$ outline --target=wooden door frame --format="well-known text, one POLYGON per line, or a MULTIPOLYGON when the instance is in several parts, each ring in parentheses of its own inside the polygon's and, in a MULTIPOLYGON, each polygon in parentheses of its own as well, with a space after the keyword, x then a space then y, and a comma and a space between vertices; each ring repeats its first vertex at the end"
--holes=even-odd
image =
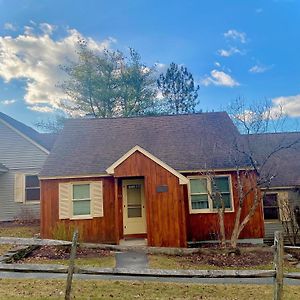
POLYGON ((122 190, 122 211, 123 227, 122 229, 124 238, 146 238, 147 236, 147 213, 146 209, 147 209, 146 205, 145 192, 145 179, 143 178, 125 178, 121 180, 122 190), (126 211, 124 207, 125 200, 127 205, 127 188, 126 190, 127 185, 133 184, 137 184, 141 183, 142 185, 142 190, 143 196, 142 194, 143 199, 142 208, 143 219, 145 223, 145 233, 143 233, 125 234, 124 229, 125 224, 125 220, 129 218, 127 217, 125 218, 126 211))

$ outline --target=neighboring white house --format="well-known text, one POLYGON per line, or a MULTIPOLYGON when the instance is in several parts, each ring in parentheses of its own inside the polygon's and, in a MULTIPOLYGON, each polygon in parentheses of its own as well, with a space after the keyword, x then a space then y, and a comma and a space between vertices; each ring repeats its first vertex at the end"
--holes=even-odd
POLYGON ((20 218, 39 219, 40 201, 40 191, 38 175, 47 157, 56 137, 54 134, 42 134, 20 122, 19 122, 5 114, 0 112, 0 221, 7 221, 20 218))

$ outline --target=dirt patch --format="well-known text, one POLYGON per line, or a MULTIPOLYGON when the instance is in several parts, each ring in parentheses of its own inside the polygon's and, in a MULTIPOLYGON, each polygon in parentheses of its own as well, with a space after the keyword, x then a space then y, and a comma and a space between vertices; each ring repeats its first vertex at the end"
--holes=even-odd
MULTIPOLYGON (((55 246, 43 246, 33 251, 24 259, 21 261, 28 263, 32 260, 37 260, 35 259, 41 260, 45 259, 50 260, 65 259, 69 259, 70 257, 70 247, 62 246, 59 247, 55 246)), ((78 247, 77 249, 76 258, 101 258, 105 257, 110 256, 112 255, 110 251, 106 250, 96 249, 84 248, 78 247)))
POLYGON ((256 250, 258 251, 253 251, 241 252, 239 255, 225 252, 225 253, 198 254, 194 254, 183 258, 189 263, 192 264, 199 264, 201 265, 206 264, 219 267, 247 267, 270 264, 273 260, 273 252, 262 251, 256 250))
POLYGON ((273 262, 273 251, 267 247, 256 247, 252 247, 240 249, 240 253, 236 254, 229 251, 214 247, 202 249, 197 253, 182 256, 162 255, 150 255, 150 266, 156 268, 179 269, 202 269, 203 267, 208 268, 229 268, 244 269, 269 265, 273 262))

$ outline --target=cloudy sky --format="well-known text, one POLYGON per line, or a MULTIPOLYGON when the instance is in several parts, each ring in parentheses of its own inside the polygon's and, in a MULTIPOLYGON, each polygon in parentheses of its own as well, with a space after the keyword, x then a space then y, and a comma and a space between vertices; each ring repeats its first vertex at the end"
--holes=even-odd
POLYGON ((60 101, 66 96, 56 86, 65 76, 58 66, 76 58, 75 47, 78 37, 85 37, 94 49, 114 48, 124 51, 130 46, 139 51, 144 62, 150 66, 157 62, 161 67, 173 61, 187 66, 201 87, 199 92, 200 106, 204 111, 225 109, 236 97, 244 97, 249 103, 269 99, 275 107, 283 105, 285 111, 290 117, 300 119, 300 0, 234 0, 222 1, 174 0, 170 1, 144 0, 87 0, 83 1, 57 0, 0 0, 0 110, 30 125, 38 119, 46 119, 56 113, 60 101))

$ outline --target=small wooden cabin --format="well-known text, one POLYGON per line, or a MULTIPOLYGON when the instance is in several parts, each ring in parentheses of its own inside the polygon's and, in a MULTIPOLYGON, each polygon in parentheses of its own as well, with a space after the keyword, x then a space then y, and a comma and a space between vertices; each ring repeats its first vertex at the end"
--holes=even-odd
MULTIPOLYGON (((225 225, 228 238, 232 230, 237 204, 236 176, 234 171, 238 162, 240 168, 247 168, 247 160, 232 149, 240 135, 226 113, 203 113, 199 114, 170 116, 72 120, 68 121, 46 162, 40 175, 41 185, 41 233, 44 238, 53 238, 58 228, 79 227, 82 241, 119 244, 123 240, 137 238, 146 239, 148 246, 185 247, 191 242, 216 240, 218 236, 218 216, 209 192, 212 188, 209 178, 205 176, 205 169, 214 170, 216 182, 225 202, 225 225)), ((262 241, 264 234, 262 206, 259 206, 254 216, 244 229, 240 238, 250 241, 262 241)), ((247 205, 253 201, 253 195, 248 196, 247 205)))

